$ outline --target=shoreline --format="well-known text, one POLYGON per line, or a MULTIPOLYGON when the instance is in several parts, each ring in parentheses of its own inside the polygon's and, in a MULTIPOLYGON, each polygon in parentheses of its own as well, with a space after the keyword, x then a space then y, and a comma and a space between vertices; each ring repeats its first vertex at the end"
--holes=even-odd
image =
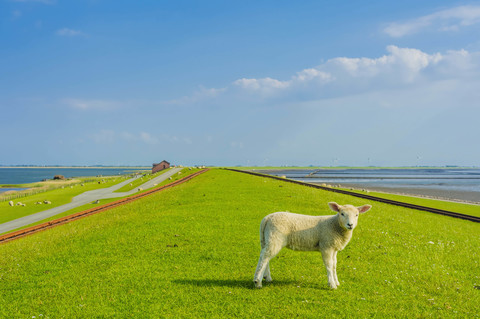
POLYGON ((374 192, 397 195, 430 199, 436 200, 475 205, 480 205, 480 193, 469 191, 447 191, 428 188, 419 188, 411 187, 405 188, 401 187, 385 187, 366 185, 343 183, 335 185, 340 185, 341 188, 351 189, 357 191, 361 191, 365 190, 370 192, 374 192))

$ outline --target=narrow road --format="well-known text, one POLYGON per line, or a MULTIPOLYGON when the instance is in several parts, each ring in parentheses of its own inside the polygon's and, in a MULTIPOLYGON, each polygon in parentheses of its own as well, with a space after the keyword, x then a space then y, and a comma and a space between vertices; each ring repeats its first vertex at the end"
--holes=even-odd
POLYGON ((154 184, 158 184, 162 182, 180 171, 183 168, 172 168, 164 173, 143 184, 131 191, 125 192, 113 193, 117 190, 130 183, 139 177, 132 178, 108 188, 104 188, 85 192, 73 198, 70 203, 33 214, 26 216, 1 224, 0 225, 0 234, 20 228, 40 221, 72 209, 92 202, 96 200, 129 196, 138 192, 138 188, 148 189, 149 188, 154 187, 154 184))

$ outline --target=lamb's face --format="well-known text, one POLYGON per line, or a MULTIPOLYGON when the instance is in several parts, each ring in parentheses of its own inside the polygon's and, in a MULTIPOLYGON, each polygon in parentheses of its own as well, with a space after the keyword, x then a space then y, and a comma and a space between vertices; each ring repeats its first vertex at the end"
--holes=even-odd
POLYGON ((358 220, 359 212, 357 208, 351 205, 345 205, 340 207, 339 212, 338 211, 340 224, 344 229, 350 230, 353 230, 356 226, 358 222, 358 220))
POLYGON ((358 217, 360 213, 364 213, 370 209, 372 205, 364 205, 359 207, 355 207, 351 205, 339 205, 336 203, 332 202, 328 204, 332 210, 337 212, 339 217, 339 222, 341 227, 347 230, 353 230, 357 225, 358 221, 358 217))

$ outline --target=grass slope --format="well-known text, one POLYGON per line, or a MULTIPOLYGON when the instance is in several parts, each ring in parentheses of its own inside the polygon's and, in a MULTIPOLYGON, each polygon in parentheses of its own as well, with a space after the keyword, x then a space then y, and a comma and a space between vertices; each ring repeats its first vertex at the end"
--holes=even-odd
MULTIPOLYGON (((5 233, 11 232, 30 227, 36 225, 41 224, 45 222, 50 221, 79 212, 83 211, 102 205, 112 202, 120 200, 120 199, 128 197, 133 195, 128 196, 120 197, 115 198, 101 199, 97 205, 94 202, 83 205, 64 212, 51 217, 19 228, 5 233)), ((158 185, 148 189, 145 189, 144 191, 155 188, 163 186, 200 171, 200 169, 194 169, 190 170, 186 169, 181 171, 181 174, 174 174, 171 178, 159 183, 158 185)), ((148 180, 143 180, 142 183, 144 183, 148 180)), ((155 175, 155 177, 159 175, 155 175)))
POLYGON ((13 200, 15 203, 19 202, 27 204, 24 206, 15 206, 11 207, 7 201, 0 202, 0 223, 2 223, 39 212, 48 209, 66 204, 71 202, 72 198, 84 192, 102 188, 110 187, 125 180, 123 177, 107 178, 89 178, 79 179, 80 182, 74 185, 63 188, 58 188, 50 190, 37 194, 28 196, 13 200), (43 204, 37 205, 34 203, 46 201, 45 200, 49 201, 53 204, 47 205, 43 204), (98 179, 98 181, 86 182, 81 187, 81 182, 84 180, 91 180, 98 179))
POLYGON ((258 230, 260 220, 268 213, 284 210, 308 214, 329 214, 326 202, 364 204, 363 200, 301 186, 223 170, 211 170, 187 183, 124 206, 15 241, 0 245, 0 317, 72 318, 109 317, 165 318, 302 317, 405 317, 462 317, 467 318, 478 317, 480 274, 480 225, 474 223, 376 203, 371 211, 361 217, 351 243, 338 256, 338 272, 341 285, 336 291, 329 290, 320 254, 284 250, 270 263, 274 282, 259 290, 254 289, 252 281, 259 253, 258 230))

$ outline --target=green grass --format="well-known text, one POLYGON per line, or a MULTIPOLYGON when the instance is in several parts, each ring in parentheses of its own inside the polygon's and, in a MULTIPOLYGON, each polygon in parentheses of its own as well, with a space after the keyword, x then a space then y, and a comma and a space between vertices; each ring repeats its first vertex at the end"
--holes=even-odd
MULTIPOLYGON (((154 174, 148 173, 144 176, 135 180, 131 183, 124 186, 115 192, 126 192, 136 188, 150 180, 154 178, 167 172, 168 171, 164 170, 158 172, 154 174)), ((168 180, 161 183, 156 186, 157 187, 185 176, 191 174, 200 170, 195 168, 193 169, 185 168, 180 171, 180 174, 176 174, 172 176, 172 180, 168 180)))
POLYGON ((295 317, 361 318, 365 317, 434 318, 474 318, 479 316, 480 290, 480 250, 479 224, 373 202, 373 209, 361 217, 351 242, 338 256, 338 273, 341 284, 336 291, 329 290, 320 254, 284 250, 271 263, 273 282, 258 290, 254 289, 252 280, 259 254, 258 231, 260 220, 268 213, 285 210, 307 214, 330 214, 326 202, 331 201, 360 205, 366 203, 361 199, 255 176, 214 169, 186 183, 124 206, 8 243, 0 245, 0 318, 104 318, 108 317, 159 318, 288 318, 295 317))
POLYGON ((136 179, 130 183, 126 185, 115 191, 116 192, 120 193, 121 192, 127 192, 134 189, 144 183, 158 176, 164 172, 160 173, 157 173, 153 174, 149 173, 143 174, 145 175, 141 177, 136 179))

